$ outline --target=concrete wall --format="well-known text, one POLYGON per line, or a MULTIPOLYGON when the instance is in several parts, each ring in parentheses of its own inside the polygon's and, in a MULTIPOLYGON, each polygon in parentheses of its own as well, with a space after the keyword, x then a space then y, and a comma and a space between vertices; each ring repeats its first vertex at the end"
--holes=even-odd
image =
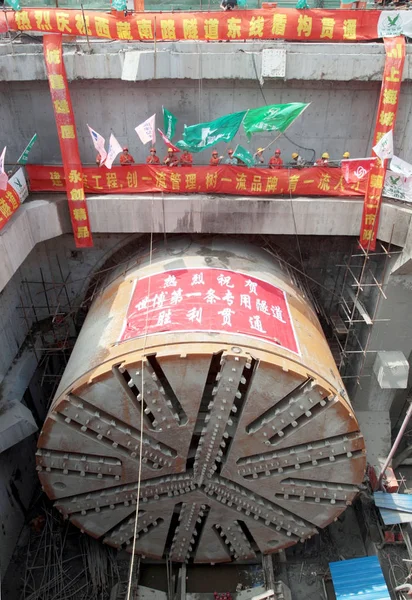
MULTIPOLYGON (((143 147, 133 128, 155 112, 158 126, 162 127, 162 104, 179 118, 175 140, 181 137, 183 126, 210 120, 224 114, 265 104, 257 82, 227 81, 204 81, 200 89, 198 82, 188 81, 137 82, 89 81, 73 82, 70 86, 76 120, 81 158, 84 163, 94 163, 95 153, 87 127, 87 122, 108 139, 112 131, 122 145, 127 145, 137 162, 145 162, 149 146, 143 147)), ((308 161, 319 154, 327 150, 331 156, 339 159, 347 149, 354 156, 364 156, 370 154, 380 84, 371 82, 351 83, 268 82, 263 86, 266 103, 311 102, 310 106, 288 130, 286 136, 281 136, 271 150, 278 146, 282 149, 286 161, 290 161, 290 154, 297 149, 308 161)), ((39 136, 30 156, 30 163, 61 164, 61 157, 48 86, 41 82, 0 84, 0 125, 3 139, 7 142, 7 163, 14 163, 35 131, 39 136)), ((411 160, 412 121, 408 118, 412 105, 412 89, 410 83, 405 83, 402 90, 399 114, 395 136, 397 153, 406 160, 411 160)), ((274 140, 273 134, 260 134, 254 136, 250 146, 253 151, 260 145, 264 147, 274 140)), ((195 163, 203 164, 210 159, 210 151, 195 155, 195 163)), ((249 146, 241 130, 233 142, 249 146)), ((166 149, 160 139, 157 145, 159 156, 163 157, 166 149)), ((218 145, 219 152, 226 153, 227 145, 218 145)))
MULTIPOLYGON (((111 80, 73 82, 70 87, 76 120, 81 158, 84 163, 94 163, 95 153, 87 127, 87 123, 108 139, 112 131, 122 145, 126 144, 137 162, 145 162, 149 146, 143 147, 133 128, 155 112, 158 126, 162 127, 162 104, 179 118, 175 140, 180 138, 184 126, 210 120, 227 113, 272 103, 307 102, 311 104, 303 114, 287 131, 288 140, 283 135, 267 153, 267 160, 275 147, 280 146, 287 162, 296 148, 308 161, 326 151, 338 160, 347 149, 354 156, 366 156, 370 149, 380 84, 367 82, 334 83, 328 82, 266 82, 263 88, 264 100, 257 82, 225 80, 215 81, 203 81, 201 87, 197 81, 128 82, 111 80)), ((61 164, 61 157, 48 86, 46 82, 38 81, 29 83, 0 83, 0 125, 3 139, 7 141, 7 162, 13 163, 35 131, 39 136, 30 156, 30 163, 61 164)), ((264 147, 274 140, 274 134, 254 135, 250 148, 254 151, 259 145, 264 147)), ((399 121, 405 129, 404 135, 395 138, 409 140, 412 123, 406 124, 406 116, 399 121)), ((195 163, 201 164, 209 161, 211 151, 206 151, 195 156, 195 163)), ((249 146, 242 129, 233 142, 249 146)), ((164 157, 165 147, 160 139, 157 145, 159 156, 164 157)), ((227 145, 217 145, 219 152, 226 153, 227 145)), ((398 148, 402 156, 407 159, 403 149, 406 143, 398 148)), ((408 100, 400 102, 409 108, 408 100)))
MULTIPOLYGON (((332 43, 309 43, 255 40, 246 42, 232 41, 228 43, 186 41, 182 42, 158 42, 155 47, 152 42, 132 42, 91 40, 90 47, 82 37, 74 42, 64 42, 65 63, 69 79, 128 79, 142 81, 150 81, 154 79, 256 79, 256 71, 261 74, 262 50, 280 48, 286 51, 286 80, 381 81, 385 53, 383 44, 376 42, 359 44, 355 43, 336 44, 332 43)), ((9 41, 0 42, 0 81, 34 81, 46 79, 46 75, 41 44, 28 43, 27 38, 19 38, 11 45, 9 41)), ((412 76, 411 65, 412 52, 408 46, 403 80, 410 80, 412 76)))
MULTIPOLYGON (((0 454, 0 577, 4 576, 18 537, 25 521, 30 503, 37 480, 37 474, 35 470, 35 460, 36 442, 33 435, 17 445, 0 454)), ((16 578, 20 578, 23 573, 16 573, 16 578)))

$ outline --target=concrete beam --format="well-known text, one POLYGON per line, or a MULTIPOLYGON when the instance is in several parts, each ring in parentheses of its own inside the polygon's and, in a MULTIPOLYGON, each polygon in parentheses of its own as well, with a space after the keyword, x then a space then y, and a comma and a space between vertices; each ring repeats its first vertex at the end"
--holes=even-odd
POLYGON ((43 200, 26 201, 19 209, 6 226, 0 233, 0 252, 2 256, 0 263, 0 292, 33 249, 36 244, 71 231, 70 219, 67 206, 67 199, 62 195, 58 198, 54 197, 53 201, 43 200))
POLYGON ((392 272, 393 275, 412 275, 412 221, 410 221, 406 236, 405 243, 403 248, 403 252, 399 255, 393 267, 392 272))
POLYGON ((13 446, 34 433, 38 428, 34 418, 30 410, 22 402, 23 396, 31 381, 37 367, 41 354, 41 348, 42 342, 39 337, 35 343, 35 348, 31 347, 26 347, 12 365, 0 383, 0 453, 13 446))
POLYGON ((377 353, 376 359, 373 368, 375 374, 378 382, 381 389, 406 389, 407 387, 409 370, 409 364, 403 353, 399 351, 383 351, 377 353))
MULTIPOLYGON (((249 234, 327 236, 358 236, 364 199, 323 197, 274 198, 208 195, 201 194, 181 195, 140 194, 136 195, 91 195, 86 199, 93 233, 174 233, 249 234)), ((71 227, 66 198, 61 194, 45 194, 43 198, 37 193, 37 199, 25 202, 0 234, 0 249, 3 259, 0 265, 0 291, 4 287, 37 243, 71 232, 71 227)), ((383 201, 378 239, 403 247, 405 243, 412 218, 412 208, 390 201, 383 201)))
POLYGON ((34 433, 38 430, 36 423, 30 410, 19 401, 15 401, 0 409, 0 453, 13 446, 34 433))
MULTIPOLYGON (((193 42, 157 43, 155 52, 154 44, 116 41, 109 44, 96 41, 91 42, 92 53, 90 53, 86 41, 80 39, 74 44, 64 44, 66 70, 70 80, 83 79, 125 79, 135 81, 147 81, 155 79, 215 79, 256 80, 255 66, 260 77, 262 49, 282 48, 286 50, 286 80, 322 81, 381 81, 384 62, 384 49, 381 43, 358 44, 304 43, 295 43, 280 41, 259 41, 247 43, 230 42, 230 44, 193 42)), ((9 42, 2 42, 0 46, 0 81, 38 81, 46 78, 41 44, 13 43, 13 51, 9 42)), ((408 47, 404 73, 404 81, 412 78, 412 49, 408 47)))

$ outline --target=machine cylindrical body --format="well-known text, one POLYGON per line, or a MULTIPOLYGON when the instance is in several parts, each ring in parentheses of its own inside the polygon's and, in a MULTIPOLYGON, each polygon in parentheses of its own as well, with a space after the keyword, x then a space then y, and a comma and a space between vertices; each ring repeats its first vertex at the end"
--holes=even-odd
POLYGON ((311 304, 279 259, 254 246, 220 239, 193 240, 182 238, 135 256, 110 274, 91 306, 39 439, 38 468, 42 485, 59 510, 83 530, 113 546, 131 548, 136 511, 141 434, 143 450, 136 551, 145 556, 161 558, 167 554, 174 561, 216 562, 256 559, 256 552, 271 553, 310 536, 333 520, 351 503, 363 478, 365 463, 364 443, 330 350, 311 304))

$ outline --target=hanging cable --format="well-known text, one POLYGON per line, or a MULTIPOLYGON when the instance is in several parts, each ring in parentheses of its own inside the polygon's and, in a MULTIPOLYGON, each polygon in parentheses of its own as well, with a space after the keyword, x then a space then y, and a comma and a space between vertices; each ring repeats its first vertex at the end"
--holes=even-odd
MULTIPOLYGON (((142 378, 140 412, 140 431, 139 454, 138 479, 136 503, 136 511, 134 525, 132 552, 126 600, 130 600, 131 596, 134 568, 137 528, 139 509, 141 481, 143 444, 144 412, 143 408, 144 404, 144 365, 148 331, 149 305, 148 301, 146 309, 145 331, 142 356, 141 360, 142 378)), ((148 297, 150 297, 151 273, 150 267, 152 263, 153 245, 153 217, 150 238, 149 265, 148 290, 148 297)), ((152 200, 152 218, 153 216, 153 198, 152 200)))
MULTIPOLYGON (((288 170, 288 181, 289 195, 292 217, 294 226, 294 230, 302 271, 306 280, 306 272, 305 267, 303 261, 303 257, 301 249, 294 211, 292 198, 292 194, 290 182, 290 173, 288 170)), ((264 94, 263 89, 258 76, 255 59, 255 55, 252 53, 252 60, 254 68, 256 79, 258 83, 263 99, 266 105, 268 105, 266 98, 264 94)), ((303 149, 308 150, 313 152, 313 156, 312 163, 316 154, 315 150, 307 148, 300 146, 288 138, 284 132, 283 134, 290 142, 303 149)), ((308 284, 307 280, 306 282, 307 286, 308 284)))
MULTIPOLYGON (((299 144, 288 137, 284 131, 283 136, 292 144, 298 148, 310 152, 312 152, 312 156, 309 162, 314 163, 316 154, 316 150, 312 148, 308 148, 299 144)), ((252 52, 252 60, 254 68, 256 78, 262 97, 264 101, 265 105, 268 105, 258 74, 255 60, 255 56, 252 52)))

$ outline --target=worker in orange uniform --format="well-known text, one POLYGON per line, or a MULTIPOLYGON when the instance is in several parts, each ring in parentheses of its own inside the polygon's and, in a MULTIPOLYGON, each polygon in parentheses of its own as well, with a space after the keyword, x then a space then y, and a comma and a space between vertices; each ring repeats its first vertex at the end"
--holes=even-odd
POLYGON ((329 162, 329 154, 326 152, 324 152, 321 157, 321 158, 316 160, 315 165, 316 166, 328 166, 329 162))
POLYGON ((280 149, 276 149, 274 155, 270 158, 269 163, 269 168, 274 169, 283 167, 283 161, 280 156, 281 156, 281 151, 280 149))
POLYGON ((135 163, 134 159, 128 152, 128 148, 124 146, 122 154, 120 156, 120 165, 123 166, 129 166, 135 163))
POLYGON ((174 153, 174 152, 172 148, 168 148, 168 153, 164 159, 163 162, 166 166, 173 167, 174 167, 178 166, 179 162, 178 158, 174 153))
POLYGON ((223 156, 219 156, 217 150, 213 150, 211 158, 209 163, 211 167, 212 166, 218 166, 220 162, 223 158, 223 156))
POLYGON ((227 152, 228 156, 229 157, 225 160, 225 164, 232 165, 237 165, 238 163, 238 159, 235 157, 233 155, 234 152, 232 148, 229 148, 227 152))
POLYGON ((189 150, 184 150, 181 157, 180 158, 180 165, 183 167, 191 167, 193 163, 193 159, 192 154, 187 151, 189 150))
POLYGON ((156 165, 160 164, 160 160, 156 153, 156 150, 153 146, 150 150, 150 152, 149 156, 147 156, 146 160, 146 164, 156 165))

